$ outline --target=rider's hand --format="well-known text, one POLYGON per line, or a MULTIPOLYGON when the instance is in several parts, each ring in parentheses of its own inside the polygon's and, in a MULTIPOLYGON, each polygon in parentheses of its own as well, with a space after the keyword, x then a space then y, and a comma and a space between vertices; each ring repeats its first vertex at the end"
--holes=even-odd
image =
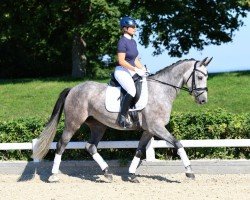
POLYGON ((146 76, 146 72, 145 69, 140 69, 136 67, 135 66, 135 71, 138 75, 142 77, 145 76, 146 76))
POLYGON ((151 74, 148 68, 146 68, 146 75, 149 76, 151 74))

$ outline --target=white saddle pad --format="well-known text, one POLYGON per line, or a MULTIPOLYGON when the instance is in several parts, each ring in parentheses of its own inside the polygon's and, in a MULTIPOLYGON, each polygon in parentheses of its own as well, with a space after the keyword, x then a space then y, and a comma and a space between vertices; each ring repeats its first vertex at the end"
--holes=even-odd
MULTIPOLYGON (((119 98, 121 93, 121 87, 116 87, 108 86, 106 92, 105 104, 106 108, 109 112, 120 112, 120 103, 121 99, 119 98)), ((142 80, 142 86, 141 95, 139 99, 136 104, 134 109, 130 109, 130 111, 141 110, 145 107, 148 101, 148 90, 146 78, 145 76, 142 80)))

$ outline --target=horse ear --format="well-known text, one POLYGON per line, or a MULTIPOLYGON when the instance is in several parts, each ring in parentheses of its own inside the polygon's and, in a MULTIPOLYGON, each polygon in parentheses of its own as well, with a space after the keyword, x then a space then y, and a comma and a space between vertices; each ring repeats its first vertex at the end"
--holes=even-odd
POLYGON ((206 66, 210 63, 213 58, 212 56, 211 58, 205 61, 204 65, 206 66))
POLYGON ((197 64, 199 64, 199 68, 200 66, 201 68, 202 64, 203 66, 206 61, 208 57, 205 58, 197 64))

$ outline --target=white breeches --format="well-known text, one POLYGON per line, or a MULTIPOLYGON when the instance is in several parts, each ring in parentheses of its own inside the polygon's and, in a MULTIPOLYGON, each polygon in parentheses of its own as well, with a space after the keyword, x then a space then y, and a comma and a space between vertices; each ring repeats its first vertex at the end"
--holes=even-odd
POLYGON ((119 82, 123 89, 127 91, 132 97, 134 97, 136 93, 136 90, 134 82, 132 78, 132 77, 135 73, 123 67, 119 66, 118 65, 115 69, 114 75, 116 80, 119 82))

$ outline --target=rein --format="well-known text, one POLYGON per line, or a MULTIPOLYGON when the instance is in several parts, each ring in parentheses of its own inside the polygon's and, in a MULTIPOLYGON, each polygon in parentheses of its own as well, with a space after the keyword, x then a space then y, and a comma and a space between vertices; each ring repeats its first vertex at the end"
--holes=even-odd
POLYGON ((176 89, 179 89, 189 92, 190 96, 193 92, 194 91, 203 91, 196 96, 196 97, 200 96, 202 94, 206 91, 208 91, 208 88, 206 87, 202 88, 198 88, 196 87, 195 78, 195 71, 197 71, 205 75, 206 76, 208 75, 206 74, 205 73, 201 71, 196 68, 198 61, 196 61, 194 65, 194 68, 192 72, 186 82, 187 85, 187 83, 192 76, 192 86, 191 88, 183 87, 176 86, 166 82, 160 81, 156 79, 149 78, 146 80, 151 81, 158 82, 162 84, 170 86, 176 89))
POLYGON ((170 86, 174 88, 179 89, 186 91, 190 93, 190 89, 186 87, 179 87, 165 82, 150 78, 149 78, 146 80, 151 81, 158 82, 162 84, 170 86))

